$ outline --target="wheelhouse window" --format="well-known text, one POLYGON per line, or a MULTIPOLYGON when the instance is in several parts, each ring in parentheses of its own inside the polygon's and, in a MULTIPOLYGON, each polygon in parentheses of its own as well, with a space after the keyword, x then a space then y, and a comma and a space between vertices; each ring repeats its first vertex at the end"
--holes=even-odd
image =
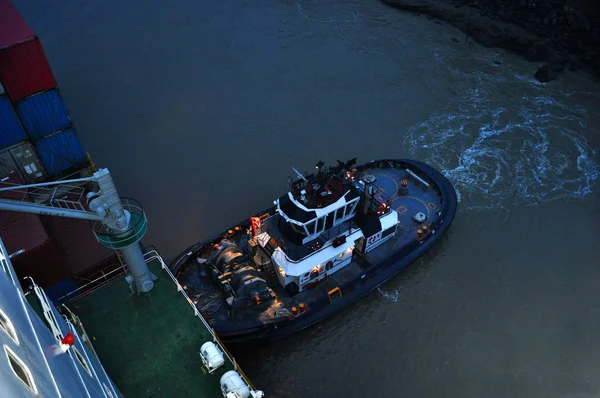
POLYGON ((311 235, 315 233, 316 220, 314 220, 306 224, 306 228, 309 235, 311 235))
POLYGON ((307 235, 306 234, 306 232, 303 226, 300 226, 296 224, 292 223, 290 223, 291 226, 294 231, 299 234, 303 236, 307 235))
POLYGON ((337 209, 335 213, 335 217, 336 221, 341 219, 344 218, 344 214, 345 206, 343 206, 338 209, 337 209))
POLYGON ((317 220, 317 226, 316 233, 320 233, 323 231, 325 223, 325 217, 322 217, 317 220))
POLYGON ((358 204, 358 200, 356 200, 354 201, 349 203, 344 207, 346 208, 345 215, 347 216, 353 213, 356 208, 356 207, 358 204))
POLYGON ((16 353, 6 346, 4 347, 9 364, 14 374, 18 379, 22 381, 26 388, 34 394, 38 394, 38 391, 31 372, 27 366, 16 354, 16 353))

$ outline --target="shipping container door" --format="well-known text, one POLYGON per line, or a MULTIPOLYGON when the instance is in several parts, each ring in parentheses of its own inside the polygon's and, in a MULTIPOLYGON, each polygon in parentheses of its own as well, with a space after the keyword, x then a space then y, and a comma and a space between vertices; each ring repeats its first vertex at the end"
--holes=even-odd
POLYGON ((37 156, 32 145, 28 142, 23 143, 6 149, 0 153, 0 178, 10 175, 11 173, 16 172, 25 183, 31 183, 39 181, 46 177, 45 169, 37 156))
POLYGON ((9 150, 5 150, 0 153, 0 181, 2 182, 9 178, 10 175, 14 173, 18 173, 17 166, 12 157, 9 150))
POLYGON ((28 181, 33 181, 43 179, 46 175, 44 168, 32 146, 29 141, 11 149, 11 153, 20 167, 23 171, 24 179, 28 181))

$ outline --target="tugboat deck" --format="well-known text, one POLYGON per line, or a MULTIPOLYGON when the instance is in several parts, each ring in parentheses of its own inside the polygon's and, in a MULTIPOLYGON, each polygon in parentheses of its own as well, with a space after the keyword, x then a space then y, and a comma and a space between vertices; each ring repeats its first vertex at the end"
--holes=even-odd
POLYGON ((234 364, 225 354, 225 364, 211 374, 207 373, 199 355, 200 346, 205 342, 213 340, 213 336, 200 319, 194 315, 194 311, 173 282, 170 275, 162 268, 160 260, 154 259, 148 263, 151 272, 159 278, 150 292, 137 296, 132 294, 126 282, 120 277, 86 296, 69 303, 70 307, 81 319, 96 351, 108 373, 125 397, 195 397, 199 396, 222 397, 219 380, 226 371, 234 369, 234 364))
MULTIPOLYGON (((439 210, 443 206, 439 187, 427 183, 419 177, 402 168, 390 167, 386 164, 378 165, 373 164, 366 167, 362 171, 376 177, 373 196, 378 203, 389 202, 391 210, 398 212, 398 223, 395 234, 379 246, 364 254, 353 249, 354 255, 348 265, 329 275, 315 286, 291 296, 277 281, 273 276, 264 273, 260 274, 269 281, 276 298, 271 303, 258 306, 249 306, 243 309, 230 312, 222 292, 214 285, 208 270, 199 271, 196 255, 190 256, 178 275, 179 280, 199 309, 210 322, 261 322, 268 323, 280 317, 288 317, 287 309, 303 304, 310 308, 311 304, 321 301, 338 288, 364 277, 365 272, 391 255, 415 244, 419 240, 420 228, 427 228, 440 220, 439 210), (426 222, 417 222, 413 218, 418 212, 426 215, 426 222), (406 186, 401 187, 403 179, 406 186)), ((290 228, 279 214, 271 212, 269 217, 264 219, 262 230, 270 236, 269 245, 273 251, 276 247, 281 247, 291 261, 310 261, 312 254, 331 244, 333 238, 352 228, 358 228, 354 220, 349 220, 335 226, 307 244, 301 245, 288 238, 283 228, 290 228)), ((248 236, 243 229, 231 234, 227 238, 241 248, 248 248, 248 236)), ((372 215, 361 221, 363 231, 374 223, 379 226, 379 217, 372 215)), ((209 260, 208 253, 199 255, 205 260, 209 260)))

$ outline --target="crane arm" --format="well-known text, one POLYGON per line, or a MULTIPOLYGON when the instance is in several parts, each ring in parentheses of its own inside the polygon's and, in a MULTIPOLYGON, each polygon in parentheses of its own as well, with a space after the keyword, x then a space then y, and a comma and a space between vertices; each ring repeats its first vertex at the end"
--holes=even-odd
POLYGON ((40 215, 44 215, 62 217, 81 219, 95 221, 102 221, 104 217, 92 212, 51 207, 44 205, 35 203, 4 199, 0 199, 0 210, 14 211, 19 212, 31 213, 40 215))

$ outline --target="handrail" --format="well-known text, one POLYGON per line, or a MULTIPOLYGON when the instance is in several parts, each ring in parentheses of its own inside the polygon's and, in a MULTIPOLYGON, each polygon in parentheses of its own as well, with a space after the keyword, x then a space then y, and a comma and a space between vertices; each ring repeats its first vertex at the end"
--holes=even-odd
POLYGON ((74 325, 78 326, 81 330, 81 336, 88 347, 97 358, 98 356, 84 327, 79 317, 72 312, 65 304, 61 304, 62 309, 66 310, 67 314, 62 316, 68 320, 69 316, 74 325))
POLYGON ((28 276, 23 279, 29 279, 33 293, 41 307, 44 318, 45 318, 49 328, 52 333, 58 341, 64 337, 62 332, 59 326, 54 313, 49 303, 49 301, 45 293, 45 291, 38 286, 31 277, 28 276))
MULTIPOLYGON (((73 322, 69 321, 67 315, 62 314, 67 324, 71 330, 75 334, 79 334, 81 338, 94 356, 99 360, 99 357, 81 321, 66 305, 62 304, 62 308, 64 308, 67 312, 73 322), (81 334, 76 330, 75 325, 81 329, 81 334)), ((84 349, 84 354, 88 360, 90 368, 94 373, 97 380, 100 381, 96 371, 95 366, 89 359, 89 357, 84 349)), ((109 382, 110 388, 114 396, 118 396, 116 389, 112 382, 109 382)), ((110 378, 106 372, 103 366, 100 366, 100 369, 104 375, 105 378, 110 381, 110 378)))
MULTIPOLYGON (((120 197, 121 203, 124 209, 130 212, 142 216, 134 224, 124 231, 120 231, 116 234, 121 235, 129 234, 136 231, 141 223, 147 223, 147 218, 143 207, 140 202, 132 198, 126 197, 120 197)), ((111 230, 108 226, 101 222, 97 221, 90 221, 90 224, 93 230, 96 235, 105 236, 114 236, 115 232, 111 230)))
MULTIPOLYGON (((252 390, 256 390, 255 386, 254 386, 245 374, 242 369, 238 366, 236 361, 232 360, 232 362, 234 366, 234 368, 241 376, 246 382, 251 389, 252 390)), ((211 329, 211 331, 215 340, 228 357, 228 358, 232 359, 233 357, 232 357, 227 349, 218 336, 214 331, 214 329, 211 329)))
POLYGON ((165 270, 177 287, 177 290, 183 295, 194 311, 194 313, 202 322, 213 338, 213 339, 219 346, 233 365, 235 369, 249 386, 254 390, 255 388, 239 367, 236 361, 230 354, 213 329, 204 318, 170 270, 160 255, 156 250, 151 250, 144 254, 144 258, 147 263, 155 260, 159 261, 163 270, 165 270))
POLYGON ((188 302, 194 311, 195 315, 199 317, 203 323, 206 328, 210 330, 212 328, 200 313, 194 304, 178 281, 168 268, 166 264, 160 255, 156 251, 152 250, 144 254, 144 260, 148 263, 154 260, 158 260, 161 264, 161 266, 167 273, 174 283, 176 284, 177 290, 181 292, 184 297, 188 302))
POLYGON ((98 271, 102 273, 102 276, 98 277, 79 287, 60 297, 58 300, 60 302, 64 299, 79 298, 79 296, 73 297, 72 296, 79 291, 81 291, 88 287, 88 286, 96 284, 100 279, 105 281, 100 285, 96 286, 96 288, 84 293, 89 293, 98 288, 111 281, 122 274, 126 272, 125 266, 120 266, 106 273, 102 270, 98 271), (107 277, 114 273, 116 274, 107 279, 107 277))

